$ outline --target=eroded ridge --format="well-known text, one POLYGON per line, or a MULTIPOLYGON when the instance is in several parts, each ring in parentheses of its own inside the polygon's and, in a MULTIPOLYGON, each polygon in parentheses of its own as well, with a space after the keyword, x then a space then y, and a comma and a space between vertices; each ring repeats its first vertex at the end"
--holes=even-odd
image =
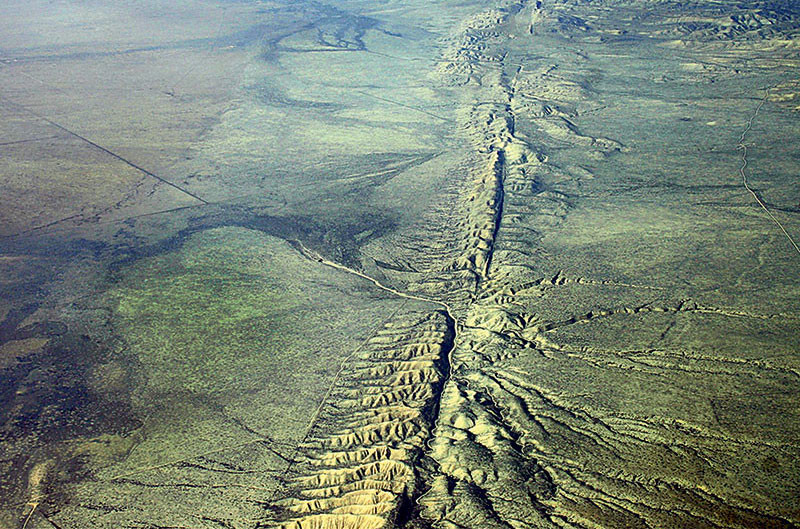
POLYGON ((468 307, 457 345, 451 355, 453 374, 442 394, 435 438, 431 441, 429 454, 439 468, 424 495, 418 499, 421 518, 434 527, 522 527, 553 526, 542 501, 551 495, 552 480, 543 467, 524 455, 519 433, 510 426, 488 390, 481 386, 482 368, 490 359, 489 350, 499 351, 525 347, 524 341, 510 332, 511 327, 524 328, 529 323, 524 315, 513 314, 506 306, 514 300, 508 283, 495 275, 492 259, 499 230, 507 218, 507 202, 512 196, 517 208, 523 207, 524 199, 536 194, 536 173, 547 158, 516 135, 516 84, 522 68, 517 68, 513 77, 506 74, 506 52, 499 47, 498 35, 511 16, 525 8, 523 2, 478 14, 466 21, 439 69, 446 84, 466 87, 465 101, 459 113, 459 125, 472 147, 474 160, 469 186, 462 204, 463 215, 458 227, 462 234, 460 252, 450 265, 451 269, 470 273, 475 283, 475 301, 468 307))
POLYGON ((510 357, 523 350, 536 349, 537 345, 523 337, 523 331, 536 325, 536 318, 513 309, 515 295, 510 291, 504 291, 478 301, 471 307, 451 358, 454 374, 442 394, 440 416, 429 456, 438 464, 438 474, 432 479, 429 491, 419 500, 422 518, 435 527, 556 527, 550 516, 548 502, 556 494, 553 479, 548 470, 526 450, 523 429, 509 420, 505 404, 497 402, 495 393, 500 386, 491 383, 490 371, 492 363, 510 357))
POLYGON ((542 158, 530 146, 515 135, 515 117, 512 105, 514 98, 513 80, 509 80, 504 72, 506 52, 499 48, 499 28, 524 7, 524 3, 513 3, 480 13, 470 18, 463 24, 459 35, 452 38, 438 72, 448 86, 476 85, 468 89, 458 117, 460 128, 473 148, 473 161, 464 198, 460 206, 462 213, 458 228, 461 233, 458 255, 453 258, 447 269, 462 273, 477 286, 489 279, 495 241, 502 220, 507 181, 516 187, 527 178, 527 169, 530 164, 540 162, 542 158))
MULTIPOLYGON (((627 150, 618 140, 586 134, 577 123, 582 112, 590 112, 591 85, 574 72, 562 73, 556 64, 514 64, 514 52, 504 50, 500 35, 511 33, 520 39, 519 22, 502 9, 490 10, 467 21, 438 71, 447 85, 459 87, 464 97, 458 124, 471 143, 475 160, 459 226, 463 243, 451 268, 472 273, 476 286, 472 302, 465 308, 458 343, 451 355, 453 375, 443 391, 436 431, 429 454, 437 468, 424 495, 418 499, 421 518, 433 527, 586 527, 609 526, 618 527, 739 526, 787 527, 792 524, 766 509, 756 509, 722 488, 697 484, 728 481, 717 462, 738 457, 746 443, 702 426, 598 411, 576 396, 569 397, 531 383, 513 367, 516 358, 542 358, 542 365, 558 364, 566 372, 576 359, 594 365, 661 376, 675 364, 644 368, 635 364, 636 359, 608 358, 570 351, 558 343, 558 330, 604 318, 664 318, 669 314, 728 315, 688 300, 596 310, 551 322, 530 311, 548 288, 568 284, 594 284, 592 280, 570 280, 559 273, 551 279, 532 280, 530 273, 541 235, 560 224, 571 206, 569 197, 550 182, 594 177, 580 166, 557 167, 548 162, 548 152, 558 149, 580 149, 587 160, 599 161, 627 150), (690 474, 686 469, 704 469, 706 480, 690 474)), ((591 28, 564 13, 545 13, 537 6, 520 4, 514 14, 528 16, 542 32, 565 25, 591 28)), ((646 291, 656 288, 607 284, 646 291)), ((554 10, 566 12, 566 7, 557 3, 554 10)), ((536 35, 532 22, 528 34, 536 35)))
MULTIPOLYGON (((535 171, 544 167, 545 156, 516 134, 516 109, 525 107, 517 96, 516 86, 522 67, 509 76, 501 29, 517 14, 526 9, 526 2, 503 2, 497 7, 486 10, 467 18, 447 40, 436 73, 445 88, 458 88, 462 100, 457 112, 458 131, 471 149, 465 157, 462 173, 453 177, 453 188, 448 195, 450 199, 437 211, 442 213, 436 221, 423 223, 426 234, 444 218, 448 231, 455 227, 454 234, 444 233, 437 237, 417 238, 399 243, 400 248, 418 256, 414 262, 392 267, 382 266, 382 273, 407 272, 406 278, 415 276, 407 288, 438 297, 445 296, 457 306, 465 307, 476 294, 480 285, 489 279, 496 240, 504 214, 508 185, 515 195, 517 202, 523 202, 535 194, 546 200, 553 198, 549 192, 535 189, 535 171), (414 248, 406 247, 410 241, 414 248)), ((593 143, 594 139, 579 135, 575 127, 565 120, 566 135, 593 143)), ((535 20, 539 7, 535 5, 529 19, 535 20)), ((518 222, 521 216, 515 214, 513 222, 518 222)))
POLYGON ((419 486, 418 462, 431 432, 439 395, 448 369, 447 356, 454 339, 452 323, 446 313, 437 311, 428 314, 396 318, 372 337, 346 368, 306 441, 300 447, 301 456, 289 478, 290 496, 278 503, 286 519, 277 526, 288 529, 335 528, 374 529, 401 525, 410 514, 410 504, 419 486))
POLYGON ((492 47, 502 42, 502 36, 496 29, 512 15, 520 10, 524 2, 505 1, 493 8, 474 14, 463 21, 452 35, 448 38, 440 60, 437 66, 436 73, 449 86, 481 85, 482 67, 491 64, 498 66, 503 59, 493 52, 492 47))
MULTIPOLYGON (((667 343, 664 350, 633 353, 566 346, 582 326, 615 328, 622 321, 648 329, 663 328, 660 340, 679 321, 709 322, 718 319, 762 320, 769 317, 677 298, 657 287, 600 279, 569 278, 560 272, 545 279, 531 277, 538 251, 537 242, 566 217, 573 199, 552 182, 594 178, 590 172, 560 156, 561 168, 550 163, 547 155, 559 149, 570 149, 586 161, 598 162, 628 151, 620 142, 581 130, 581 114, 592 112, 593 88, 583 75, 581 54, 565 64, 514 64, 514 50, 505 51, 495 35, 517 31, 514 38, 522 38, 514 21, 497 18, 497 28, 482 27, 487 42, 466 66, 447 68, 451 72, 468 72, 457 85, 475 105, 465 105, 459 119, 476 152, 474 188, 466 202, 474 208, 462 225, 481 242, 480 229, 490 219, 496 223, 491 244, 475 245, 487 258, 482 261, 471 254, 458 266, 473 269, 479 280, 472 303, 465 309, 458 343, 451 356, 454 375, 443 392, 440 417, 430 453, 438 472, 419 501, 421 517, 433 527, 795 527, 796 521, 777 501, 761 503, 732 476, 727 461, 758 461, 761 453, 778 462, 794 457, 798 448, 792 443, 775 446, 762 438, 731 435, 716 409, 729 410, 729 404, 710 402, 713 421, 692 417, 678 419, 661 409, 655 414, 607 399, 604 384, 618 375, 666 391, 675 372, 735 385, 746 379, 742 366, 763 374, 768 368, 779 386, 795 384, 796 372, 737 360, 705 357, 667 343), (606 289, 629 288, 629 305, 602 308, 589 303, 586 310, 565 306, 564 315, 547 302, 556 287, 574 293, 583 285, 606 289), (495 205, 486 189, 499 189, 499 208, 495 205), (531 381, 533 370, 549 373, 531 381), (541 381, 549 376, 558 377, 552 385, 541 381), (725 362, 737 362, 737 369, 728 369, 725 362)), ((535 12, 537 32, 558 31, 613 35, 614 28, 592 28, 601 22, 570 17, 571 3, 554 2, 549 13, 535 12)), ((736 47, 725 39, 758 39, 760 33, 736 31, 719 36, 725 47, 736 47)), ((776 26, 755 17, 732 17, 733 26, 754 23, 771 32, 776 26)), ((705 40, 693 34, 692 49, 702 49, 705 40)))

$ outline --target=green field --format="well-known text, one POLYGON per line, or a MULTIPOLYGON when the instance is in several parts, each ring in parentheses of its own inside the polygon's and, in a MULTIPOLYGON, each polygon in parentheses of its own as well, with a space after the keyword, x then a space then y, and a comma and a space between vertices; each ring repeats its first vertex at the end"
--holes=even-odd
POLYGON ((0 11, 0 529, 168 528, 255 529, 791 528, 800 525, 800 184, 800 8, 788 0, 692 2, 613 0, 473 1, 157 1, 7 2, 0 11))

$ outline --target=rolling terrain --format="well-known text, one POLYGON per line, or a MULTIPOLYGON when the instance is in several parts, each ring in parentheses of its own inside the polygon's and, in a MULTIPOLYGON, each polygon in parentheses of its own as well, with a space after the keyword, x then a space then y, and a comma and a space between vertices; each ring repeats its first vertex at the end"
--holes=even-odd
POLYGON ((7 8, 2 49, 0 229, 0 438, 0 528, 281 528, 285 529, 478 528, 787 528, 800 526, 800 281, 799 107, 800 9, 791 2, 577 1, 424 2, 413 0, 310 2, 136 2, 121 8, 96 0, 65 4, 45 18, 46 2, 7 8))

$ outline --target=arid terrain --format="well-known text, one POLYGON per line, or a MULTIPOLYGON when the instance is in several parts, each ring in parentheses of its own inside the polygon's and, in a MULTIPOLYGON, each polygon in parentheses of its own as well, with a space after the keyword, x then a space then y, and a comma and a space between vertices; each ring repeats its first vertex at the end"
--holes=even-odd
POLYGON ((791 0, 687 2, 664 0, 376 1, 36 0, 0 4, 0 529, 422 529, 791 528, 800 526, 800 7, 791 0))

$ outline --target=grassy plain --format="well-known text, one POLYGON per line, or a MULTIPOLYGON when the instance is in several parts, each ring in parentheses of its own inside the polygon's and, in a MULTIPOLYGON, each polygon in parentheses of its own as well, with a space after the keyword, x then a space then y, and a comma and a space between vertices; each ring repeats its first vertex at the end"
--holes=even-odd
POLYGON ((796 74, 800 13, 789 3, 677 4, 659 1, 545 2, 273 2, 137 1, 123 5, 90 2, 11 2, 0 6, 0 433, 0 528, 19 529, 106 527, 260 528, 797 527, 798 467, 798 258, 789 238, 799 239, 796 74), (746 177, 772 218, 742 184, 743 161, 746 177))

